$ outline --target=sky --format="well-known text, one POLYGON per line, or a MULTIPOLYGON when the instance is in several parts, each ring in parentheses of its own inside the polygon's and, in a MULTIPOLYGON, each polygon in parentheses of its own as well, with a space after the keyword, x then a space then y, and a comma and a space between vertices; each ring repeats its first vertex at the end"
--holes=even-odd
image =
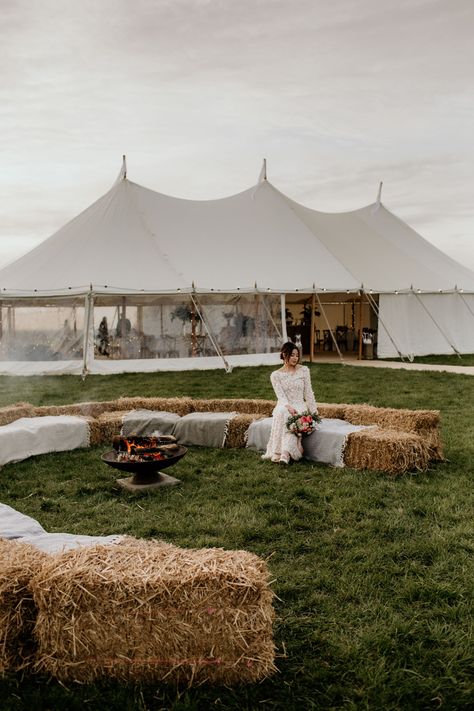
POLYGON ((269 181, 291 198, 313 209, 330 212, 348 211, 374 202, 383 180, 382 203, 436 246, 474 271, 474 0, 227 0, 0 0, 0 192, 0 267, 29 251, 105 193, 114 183, 126 153, 129 179, 159 192, 184 198, 212 199, 237 193, 256 184, 264 156, 269 181))

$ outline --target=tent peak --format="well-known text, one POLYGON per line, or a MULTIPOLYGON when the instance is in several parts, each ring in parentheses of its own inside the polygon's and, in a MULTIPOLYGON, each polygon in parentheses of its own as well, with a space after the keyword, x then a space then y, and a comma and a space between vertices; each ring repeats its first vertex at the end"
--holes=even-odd
POLYGON ((266 158, 264 158, 263 161, 262 166, 259 177, 258 184, 267 180, 267 165, 266 158))
POLYGON ((126 156, 127 155, 123 154, 122 159, 122 163, 120 171, 115 182, 115 184, 117 184, 127 179, 127 171, 126 156))
POLYGON ((382 193, 383 181, 380 181, 379 186, 376 202, 376 206, 379 207, 381 203, 381 197, 382 193))

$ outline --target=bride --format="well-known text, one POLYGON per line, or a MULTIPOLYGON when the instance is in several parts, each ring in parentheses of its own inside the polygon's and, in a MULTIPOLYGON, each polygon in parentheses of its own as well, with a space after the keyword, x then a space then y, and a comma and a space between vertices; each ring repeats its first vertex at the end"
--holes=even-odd
POLYGON ((309 367, 299 364, 300 352, 292 342, 287 342, 281 348, 280 357, 283 362, 283 366, 271 374, 271 382, 277 398, 277 404, 272 413, 273 419, 270 438, 263 459, 282 464, 288 464, 291 458, 296 461, 301 459, 303 452, 300 437, 288 431, 286 425, 288 417, 307 410, 312 413, 317 413, 317 407, 311 384, 309 367))

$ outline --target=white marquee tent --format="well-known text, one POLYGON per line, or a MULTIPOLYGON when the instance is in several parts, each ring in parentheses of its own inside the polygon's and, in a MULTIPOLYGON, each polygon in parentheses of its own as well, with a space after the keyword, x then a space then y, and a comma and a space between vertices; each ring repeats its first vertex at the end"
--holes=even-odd
MULTIPOLYGON (((375 326, 379 357, 435 353, 474 353, 474 273, 447 257, 390 212, 379 201, 351 212, 329 214, 315 211, 290 200, 263 177, 256 186, 234 196, 210 201, 183 200, 158 193, 127 180, 125 166, 118 180, 104 196, 29 253, 0 270, 0 373, 103 373, 148 370, 200 368, 277 362, 280 343, 286 338, 285 308, 300 297, 313 300, 329 327, 330 302, 364 302, 364 322, 347 324, 353 327, 375 326)), ((336 317, 347 318, 347 309, 336 317)))

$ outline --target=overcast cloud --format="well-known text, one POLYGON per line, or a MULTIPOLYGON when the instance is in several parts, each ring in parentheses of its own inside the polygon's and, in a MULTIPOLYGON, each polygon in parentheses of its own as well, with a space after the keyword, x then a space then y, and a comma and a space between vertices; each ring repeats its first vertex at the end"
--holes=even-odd
POLYGON ((375 200, 380 179, 384 181, 382 199, 385 205, 445 252, 474 270, 474 144, 473 129, 474 3, 470 0, 286 0, 99 0, 0 0, 0 123, 2 147, 0 222, 0 267, 44 239, 109 189, 119 171, 122 152, 127 154, 129 178, 154 190, 182 197, 210 199, 238 192, 256 183, 264 155, 268 161, 268 177, 274 185, 294 199, 320 211, 352 210, 375 200))

